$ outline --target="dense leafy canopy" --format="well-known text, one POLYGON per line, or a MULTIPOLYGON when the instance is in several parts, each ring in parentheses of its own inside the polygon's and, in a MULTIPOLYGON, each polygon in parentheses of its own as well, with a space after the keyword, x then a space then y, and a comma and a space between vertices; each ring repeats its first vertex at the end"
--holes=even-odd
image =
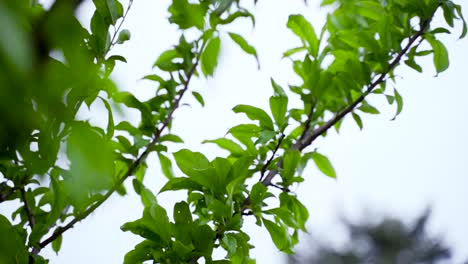
POLYGON ((49 244, 58 253, 67 230, 86 218, 115 192, 125 196, 124 182, 131 177, 135 192, 140 196, 145 209, 140 218, 122 225, 122 230, 142 237, 143 241, 125 256, 124 263, 140 263, 148 259, 158 263, 196 263, 203 258, 205 263, 251 263, 249 236, 243 229, 243 218, 251 215, 268 231, 279 250, 290 253, 298 240, 298 231, 304 230, 309 213, 289 187, 304 180, 300 174, 311 159, 323 174, 333 178, 338 177, 329 159, 315 150, 307 150, 318 137, 325 137, 329 128, 339 129, 342 119, 350 114, 359 127, 363 127, 362 115, 380 113, 366 99, 369 94, 385 96, 390 104, 397 103, 397 116, 402 111, 403 100, 397 90, 386 89, 396 67, 403 63, 420 72, 417 57, 432 55, 437 74, 449 67, 447 50, 437 35, 449 32, 446 28, 433 28, 431 22, 440 9, 448 27, 453 27, 456 19, 463 24, 462 38, 467 32, 460 6, 448 0, 326 0, 321 4, 332 8, 322 29, 316 29, 300 14, 291 14, 286 25, 302 44, 283 53, 290 61, 301 82, 283 87, 272 79, 273 94, 267 110, 239 103, 232 111, 247 115, 251 123, 234 125, 225 137, 204 140, 228 151, 229 155, 210 160, 202 153, 186 149, 171 153, 166 143, 183 143, 183 139, 170 132, 172 117, 186 95, 192 94, 202 106, 205 102, 200 93, 189 90, 192 78, 208 78, 216 73, 220 51, 224 41, 232 41, 258 61, 258 52, 245 37, 224 28, 240 19, 250 19, 255 26, 255 16, 237 0, 175 0, 170 3, 168 21, 181 30, 179 41, 155 58, 153 72, 143 78, 154 82, 155 93, 148 101, 141 101, 131 93, 119 90, 109 77, 117 63, 127 62, 123 55, 109 55, 112 48, 131 40, 131 33, 122 27, 133 1, 124 7, 118 0, 92 0, 96 8, 90 22, 90 32, 81 25, 74 14, 81 1, 56 0, 48 10, 36 1, 2 1, 0 5, 0 21, 3 26, 0 41, 0 173, 0 202, 18 200, 18 207, 11 217, 15 224, 0 214, 0 263, 48 262, 38 253, 49 244), (185 189, 188 200, 175 202, 172 217, 157 201, 157 191, 145 187, 146 157, 151 153, 157 153, 167 183, 158 193, 185 189), (101 128, 77 117, 79 109, 101 104, 107 111, 107 124, 101 128), (134 125, 130 121, 114 122, 113 112, 120 107, 133 108, 140 113, 139 125, 134 125), (293 108, 287 103, 291 92, 300 96, 302 104, 293 108), (225 250, 225 259, 214 259, 212 251, 217 248, 225 250), (174 161, 184 176, 174 175, 174 161), (259 180, 254 185, 248 185, 252 178, 259 180))

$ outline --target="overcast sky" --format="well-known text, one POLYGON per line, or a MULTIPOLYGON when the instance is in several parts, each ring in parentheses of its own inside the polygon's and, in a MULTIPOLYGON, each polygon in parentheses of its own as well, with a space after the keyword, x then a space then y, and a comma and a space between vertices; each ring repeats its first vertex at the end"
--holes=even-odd
MULTIPOLYGON (((351 119, 345 119, 339 136, 334 131, 324 140, 317 141, 315 146, 333 162, 338 175, 338 180, 329 179, 310 165, 304 172, 305 182, 295 190, 310 212, 309 230, 312 236, 335 242, 342 240, 343 233, 337 218, 342 213, 354 219, 376 217, 365 210, 411 219, 420 214, 427 205, 433 205, 433 216, 430 226, 433 234, 443 234, 449 243, 455 247, 457 260, 468 258, 468 202, 468 144, 466 68, 468 59, 467 40, 457 40, 461 28, 457 27, 453 34, 442 38, 449 50, 451 63, 449 70, 436 78, 430 57, 423 61, 424 74, 418 74, 404 67, 399 70, 396 86, 405 99, 403 113, 394 121, 390 121, 396 111, 379 98, 371 99, 383 114, 377 116, 363 115, 364 130, 360 131, 351 119)), ((286 27, 287 18, 290 13, 303 13, 317 29, 323 24, 324 16, 317 1, 310 1, 308 8, 301 1, 260 0, 252 10, 258 20, 255 28, 246 20, 229 27, 230 31, 243 34, 258 50, 262 70, 257 70, 255 60, 245 54, 222 34, 222 50, 218 69, 213 79, 197 79, 190 87, 205 96, 206 108, 201 108, 191 97, 185 100, 191 107, 184 106, 176 112, 173 131, 187 141, 183 147, 202 152, 211 158, 226 154, 215 147, 201 144, 201 140, 222 137, 229 128, 247 120, 231 111, 236 104, 249 104, 268 109, 268 99, 272 92, 269 82, 271 76, 284 87, 297 81, 288 60, 281 60, 282 52, 300 43, 286 27)), ((119 231, 122 224, 140 217, 143 209, 139 199, 133 192, 130 182, 126 182, 130 194, 124 197, 114 196, 93 214, 65 234, 61 251, 57 257, 49 247, 44 252, 52 263, 121 263, 125 254, 141 240, 136 235, 119 231)), ((124 27, 131 31, 132 39, 112 52, 126 56, 128 64, 118 64, 113 77, 121 89, 133 91, 140 99, 147 99, 154 92, 154 84, 137 79, 152 72, 151 66, 160 53, 176 43, 180 34, 173 25, 168 25, 166 11, 170 1, 135 0, 124 27)), ((266 231, 254 225, 251 219, 245 224, 255 246, 252 252, 258 263, 284 263, 285 258, 275 248, 266 231)), ((165 182, 154 155, 149 157, 150 168, 144 182, 156 193, 165 182)), ((171 212, 173 203, 184 199, 184 192, 160 195, 159 200, 171 212)), ((85 3, 80 9, 80 20, 87 24, 93 12, 91 3, 85 3)), ((105 123, 105 118, 90 116, 86 116, 105 123)), ((464 8, 468 10, 468 4, 459 0, 464 8)), ((173 146, 172 151, 182 146, 173 146)), ((136 116, 131 111, 128 116, 136 116)))

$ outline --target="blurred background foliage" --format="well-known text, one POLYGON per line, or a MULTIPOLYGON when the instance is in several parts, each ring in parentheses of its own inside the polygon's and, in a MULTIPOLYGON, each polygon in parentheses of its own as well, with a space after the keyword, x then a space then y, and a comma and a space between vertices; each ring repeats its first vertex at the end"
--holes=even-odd
POLYGON ((451 260, 452 251, 450 246, 445 242, 441 236, 432 235, 428 230, 428 223, 430 220, 430 209, 426 211, 410 223, 406 223, 402 220, 394 217, 385 217, 378 221, 373 221, 369 219, 365 219, 355 222, 348 220, 343 220, 348 239, 340 246, 336 246, 321 242, 320 238, 314 236, 314 239, 304 239, 303 247, 294 255, 289 255, 287 264, 364 264, 368 263, 377 264, 422 264, 453 263, 451 260))

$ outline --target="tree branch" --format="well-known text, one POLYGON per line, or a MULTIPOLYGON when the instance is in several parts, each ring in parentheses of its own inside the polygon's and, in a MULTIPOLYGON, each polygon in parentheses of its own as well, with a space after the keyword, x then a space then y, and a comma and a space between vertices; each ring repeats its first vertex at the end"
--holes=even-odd
POLYGON ((50 237, 39 243, 39 249, 43 248, 53 241, 58 237, 71 228, 78 222, 86 218, 108 199, 123 183, 127 178, 133 175, 136 171, 138 167, 146 158, 159 140, 165 128, 167 128, 172 118, 175 111, 180 105, 181 100, 188 89, 192 76, 194 75, 199 61, 198 55, 193 66, 187 74, 187 79, 184 84, 184 86, 180 93, 179 97, 174 101, 173 107, 163 122, 160 128, 155 130, 154 136, 151 142, 147 146, 145 150, 132 164, 129 168, 126 174, 117 182, 113 186, 102 198, 91 206, 84 212, 75 218, 66 225, 62 227, 58 227, 50 237))
POLYGON ((262 167, 261 172, 261 176, 259 180, 260 181, 262 181, 263 178, 266 171, 266 170, 269 166, 273 160, 275 156, 275 155, 279 148, 285 136, 283 133, 282 133, 274 150, 270 158, 264 166, 262 167))
MULTIPOLYGON (((379 75, 379 77, 371 83, 361 96, 360 96, 352 103, 320 127, 311 132, 304 130, 303 134, 297 142, 291 146, 291 150, 300 150, 300 151, 309 146, 320 136, 330 129, 334 125, 341 120, 348 114, 353 111, 355 107, 361 103, 375 88, 384 81, 386 76, 400 63, 401 59, 417 40, 419 38, 425 33, 434 13, 433 12, 432 16, 421 24, 421 28, 416 33, 416 34, 409 38, 408 42, 402 50, 397 55, 388 66, 387 70, 379 75)), ((270 170, 264 180, 263 178, 262 184, 266 186, 270 185, 272 180, 278 172, 278 170, 270 170)), ((282 159, 278 163, 278 168, 282 167, 282 159)))

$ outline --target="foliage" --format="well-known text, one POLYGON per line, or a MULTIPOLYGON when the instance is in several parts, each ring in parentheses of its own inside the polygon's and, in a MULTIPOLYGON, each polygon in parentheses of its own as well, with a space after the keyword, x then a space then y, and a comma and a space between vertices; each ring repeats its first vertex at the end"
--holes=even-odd
POLYGON ((305 256, 298 255, 290 257, 289 263, 293 264, 306 263, 328 264, 339 263, 347 264, 358 263, 438 263, 447 263, 451 256, 451 250, 440 238, 428 236, 426 228, 430 215, 429 210, 409 225, 405 225, 402 221, 392 218, 388 218, 384 219, 378 223, 370 223, 364 222, 356 224, 346 221, 350 241, 347 241, 345 247, 338 249, 331 247, 313 244, 314 249, 309 251, 305 256))
POLYGON ((269 111, 253 106, 240 104, 232 111, 246 115, 253 123, 233 125, 226 137, 205 141, 228 151, 229 155, 209 160, 201 153, 186 149, 170 154, 166 142, 183 143, 182 139, 170 132, 172 117, 186 95, 191 94, 203 105, 205 99, 198 93, 189 89, 192 78, 208 78, 216 72, 220 48, 225 40, 232 41, 258 61, 258 52, 242 35, 224 30, 227 26, 241 19, 250 19, 255 25, 255 16, 237 0, 172 0, 167 20, 181 30, 179 42, 162 53, 154 62, 154 72, 143 78, 154 82, 155 93, 148 101, 141 101, 131 93, 119 90, 109 77, 116 63, 126 63, 125 56, 109 54, 113 47, 132 40, 130 32, 122 27, 133 1, 125 7, 117 0, 93 0, 96 9, 90 21, 90 31, 84 29, 73 14, 81 1, 56 0, 48 10, 36 1, 2 1, 0 5, 0 21, 3 26, 0 50, 0 114, 2 121, 0 128, 0 202, 17 200, 19 206, 12 216, 14 224, 4 216, 0 217, 1 241, 4 253, 0 254, 0 263, 48 262, 38 254, 49 244, 58 253, 64 234, 106 201, 115 192, 125 196, 124 182, 130 179, 145 208, 140 218, 122 225, 122 230, 141 236, 144 240, 125 256, 124 263, 139 263, 150 259, 157 263, 196 263, 203 258, 206 263, 255 263, 250 257, 249 235, 243 231, 243 218, 250 215, 269 232, 277 248, 290 254, 298 239, 298 232, 304 229, 309 213, 289 187, 304 180, 300 175, 310 159, 327 176, 335 178, 336 173, 327 157, 309 148, 318 137, 325 137, 328 130, 333 127, 338 130, 344 117, 350 114, 362 129, 361 114, 379 114, 378 110, 366 101, 369 94, 385 96, 390 103, 397 103, 397 115, 402 111, 403 101, 397 90, 388 91, 386 83, 394 80, 394 69, 403 63, 418 71, 422 71, 415 58, 432 55, 437 73, 443 72, 449 65, 447 50, 437 37, 449 29, 431 27, 431 21, 437 10, 442 10, 447 26, 453 28, 455 20, 462 20, 462 38, 467 34, 460 6, 448 0, 411 1, 407 0, 324 0, 322 5, 331 7, 325 25, 318 31, 300 14, 291 15, 286 25, 303 44, 285 52, 301 82, 284 88, 273 80, 269 111), (158 193, 185 189, 188 199, 174 203, 174 216, 168 216, 166 211, 157 201, 157 190, 149 190, 144 183, 147 155, 157 153, 167 183, 158 193), (104 129, 77 117, 79 109, 101 104, 107 110, 108 119, 104 129), (116 107, 133 108, 140 113, 140 122, 136 126, 127 120, 115 124, 113 114, 116 107), (301 107, 291 108, 287 103, 292 92, 302 99, 301 107), (225 259, 213 259, 213 249, 222 249, 227 253, 225 259), (184 177, 174 177, 173 160, 183 173, 184 177), (251 186, 247 183, 253 178, 259 180, 251 186), (431 49, 425 51, 423 43, 427 43, 431 49))

